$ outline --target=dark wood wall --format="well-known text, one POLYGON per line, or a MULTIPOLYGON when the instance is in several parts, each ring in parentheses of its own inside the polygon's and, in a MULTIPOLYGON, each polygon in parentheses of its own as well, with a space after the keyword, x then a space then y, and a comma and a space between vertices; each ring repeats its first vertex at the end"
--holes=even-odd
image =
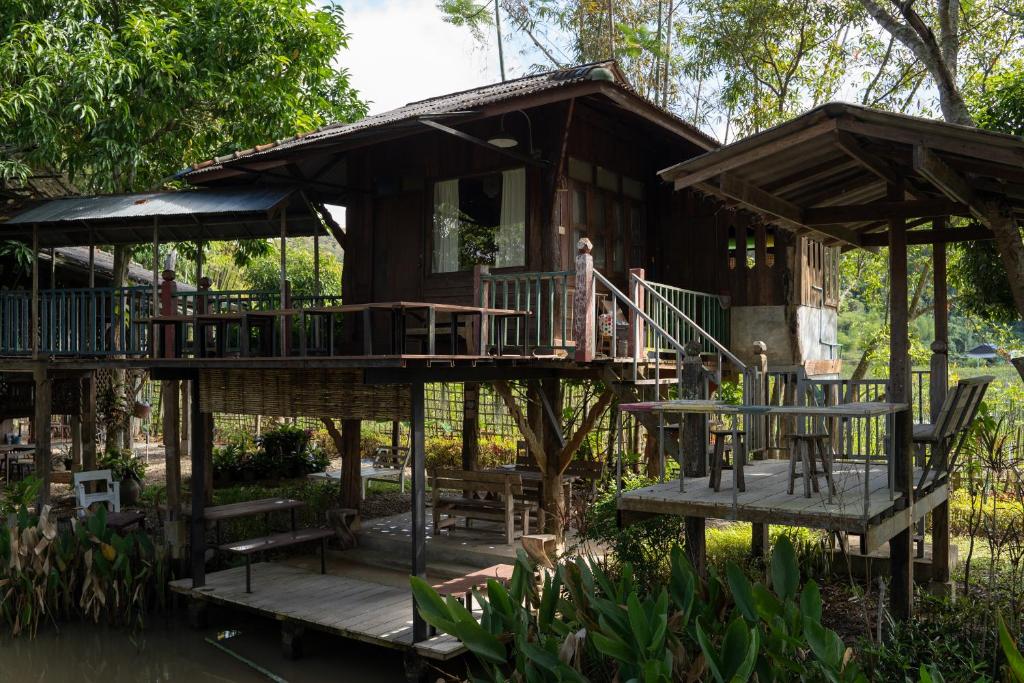
MULTIPOLYGON (((570 216, 574 182, 567 173, 570 156, 644 182, 643 220, 646 234, 640 251, 627 247, 623 271, 606 273, 624 287, 628 268, 643 267, 649 279, 699 291, 728 295, 734 305, 774 305, 802 302, 804 287, 794 287, 797 247, 791 233, 766 228, 754 217, 688 191, 677 192, 657 176, 658 171, 698 152, 689 143, 600 102, 581 99, 574 104, 559 102, 529 109, 533 149, 546 166, 527 165, 527 218, 526 271, 573 269, 575 247, 570 216), (754 238, 754 266, 750 268, 744 248, 748 235, 754 238), (739 247, 730 255, 730 238, 739 247)), ((430 270, 434 181, 524 166, 519 161, 426 127, 422 133, 376 144, 348 153, 344 168, 347 185, 353 188, 347 203, 347 244, 343 292, 348 303, 402 299, 473 303, 473 272, 433 274, 430 270)), ((527 154, 531 132, 522 113, 515 112, 458 127, 483 140, 505 131, 522 142, 515 150, 527 154)))

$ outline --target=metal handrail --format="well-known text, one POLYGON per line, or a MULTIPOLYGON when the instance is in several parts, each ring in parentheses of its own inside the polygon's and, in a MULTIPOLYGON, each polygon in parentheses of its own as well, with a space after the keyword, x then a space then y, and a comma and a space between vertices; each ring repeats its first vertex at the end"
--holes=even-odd
POLYGON ((654 296, 673 313, 690 326, 692 330, 712 344, 718 352, 725 356, 743 372, 747 371, 747 366, 743 362, 703 328, 661 294, 651 287, 649 283, 638 277, 635 273, 631 273, 631 279, 637 283, 654 296))

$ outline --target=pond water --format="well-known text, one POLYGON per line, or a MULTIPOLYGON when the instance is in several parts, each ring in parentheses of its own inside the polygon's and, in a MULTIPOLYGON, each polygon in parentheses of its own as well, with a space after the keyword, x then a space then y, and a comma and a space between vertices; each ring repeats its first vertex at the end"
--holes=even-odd
POLYGON ((274 622, 241 614, 211 609, 208 629, 193 630, 180 618, 151 620, 143 632, 133 634, 127 630, 110 629, 82 623, 63 625, 58 633, 52 626, 41 630, 36 638, 0 638, 0 683, 151 683, 169 681, 205 683, 286 681, 290 683, 305 683, 327 681, 399 683, 405 680, 402 657, 398 652, 318 633, 309 633, 305 645, 305 656, 297 661, 288 661, 281 655, 278 626, 274 622), (227 652, 207 640, 216 641, 227 652))

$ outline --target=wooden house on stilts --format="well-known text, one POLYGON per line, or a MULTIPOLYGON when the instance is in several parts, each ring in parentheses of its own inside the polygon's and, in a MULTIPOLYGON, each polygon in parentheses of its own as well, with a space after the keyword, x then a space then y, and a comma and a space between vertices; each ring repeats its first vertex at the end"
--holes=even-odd
MULTIPOLYGON (((937 554, 947 542, 948 439, 939 439, 925 460, 912 457, 914 409, 921 424, 945 419, 945 347, 937 343, 931 378, 912 385, 906 341, 906 245, 935 244, 936 299, 946 296, 943 244, 990 237, 991 206, 1007 207, 1011 217, 1024 206, 1024 140, 844 105, 826 105, 778 128, 725 147, 635 92, 612 61, 540 74, 408 104, 398 109, 199 163, 177 174, 191 189, 177 192, 52 200, 0 224, 0 239, 23 240, 37 255, 52 247, 152 244, 152 277, 144 291, 44 286, 37 257, 31 289, 4 292, 0 320, 0 373, 34 379, 34 417, 44 425, 55 408, 51 384, 70 377, 79 389, 85 443, 95 443, 95 373, 104 368, 144 368, 170 392, 189 382, 192 414, 191 594, 245 604, 247 592, 202 591, 206 582, 204 518, 209 414, 222 412, 341 418, 346 499, 358 502, 360 420, 410 421, 412 510, 411 574, 425 575, 427 562, 423 385, 434 382, 493 383, 515 417, 545 485, 542 506, 555 525, 563 513, 559 482, 587 430, 606 408, 630 412, 650 436, 650 471, 665 478, 670 460, 681 463, 681 477, 620 496, 622 522, 660 513, 686 517, 688 546, 699 562, 704 517, 753 521, 755 549, 762 548, 769 524, 796 524, 859 536, 866 551, 889 541, 898 612, 910 613, 911 544, 918 519, 932 513, 937 554), (840 250, 889 246, 892 289, 891 379, 859 384, 840 381, 836 329, 840 250), (280 287, 274 292, 245 292, 179 291, 158 258, 160 244, 253 238, 280 240, 280 287), (330 235, 344 248, 343 296, 292 296, 288 276, 288 239, 330 235), (601 383, 603 397, 573 436, 561 432, 562 382, 569 379, 601 383), (793 440, 829 450, 826 482, 810 469, 796 476, 793 440), (729 379, 742 389, 742 406, 724 407, 707 392, 729 379), (746 467, 716 468, 729 443, 749 461, 746 467), (530 399, 524 411, 511 389, 522 382, 530 399), (679 409, 683 397, 709 404, 703 411, 679 409), (854 403, 863 411, 807 412, 854 403), (947 227, 950 216, 975 220, 970 227, 947 227), (328 209, 344 206, 344 225, 328 209)), ((395 600, 396 619, 332 628, 335 632, 441 659, 459 648, 429 634, 407 597, 395 600)), ((178 521, 182 506, 173 476, 178 452, 169 447, 169 517, 178 521)), ((49 477, 48 444, 41 434, 37 470, 49 477)), ((945 307, 936 306, 936 337, 945 340, 945 307)), ((180 417, 171 413, 163 421, 172 434, 180 417)), ((936 559, 936 577, 949 571, 936 559)))

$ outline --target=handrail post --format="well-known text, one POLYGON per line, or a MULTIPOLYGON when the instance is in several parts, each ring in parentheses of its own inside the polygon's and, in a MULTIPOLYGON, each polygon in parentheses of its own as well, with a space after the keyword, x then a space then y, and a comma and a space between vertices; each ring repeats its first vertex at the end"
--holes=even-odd
POLYGON ((576 275, 573 310, 574 311, 573 326, 575 345, 575 361, 580 362, 590 362, 594 360, 595 353, 596 297, 596 286, 593 267, 592 242, 584 237, 577 242, 578 251, 575 262, 576 275))
MULTIPOLYGON (((490 277, 489 266, 479 264, 474 266, 473 273, 473 295, 476 305, 485 308, 490 307, 492 283, 490 277)), ((482 356, 486 354, 486 343, 480 341, 488 337, 482 337, 480 327, 490 322, 485 323, 481 316, 470 316, 471 331, 468 339, 477 340, 477 354, 482 356)), ((456 353, 453 348, 452 353, 456 353)))
MULTIPOLYGON (((163 282, 160 288, 160 315, 169 316, 174 314, 176 286, 176 272, 170 268, 163 270, 162 275, 163 282)), ((163 333, 163 358, 174 358, 176 330, 172 327, 165 327, 163 333)), ((156 335, 156 329, 154 325, 154 339, 156 335)))
POLYGON ((630 297, 636 309, 631 309, 629 313, 630 336, 629 341, 629 353, 636 363, 641 360, 645 349, 644 328, 643 320, 637 314, 635 310, 644 310, 644 289, 639 286, 639 282, 645 280, 645 268, 634 268, 629 270, 630 297))

